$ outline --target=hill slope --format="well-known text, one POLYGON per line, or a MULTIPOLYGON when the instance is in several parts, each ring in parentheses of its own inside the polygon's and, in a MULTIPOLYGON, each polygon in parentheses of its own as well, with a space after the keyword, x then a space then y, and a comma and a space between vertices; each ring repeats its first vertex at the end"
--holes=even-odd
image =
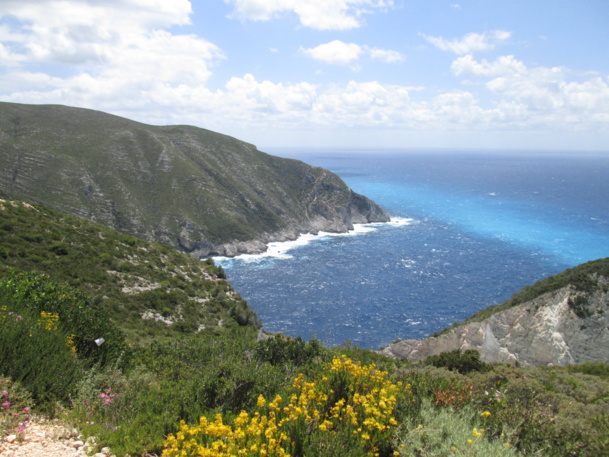
POLYGON ((0 276, 5 276, 10 268, 20 272, 35 271, 49 275, 55 281, 77 287, 92 299, 91 306, 100 306, 106 309, 116 324, 130 337, 131 341, 190 333, 210 333, 214 335, 242 326, 250 327, 257 331, 261 326, 255 314, 225 280, 222 268, 214 266, 211 261, 202 262, 172 248, 155 242, 147 242, 88 221, 24 202, 0 200, 0 276))
POLYGON ((469 318, 463 323, 422 340, 404 340, 393 343, 382 350, 385 355, 412 360, 419 360, 448 351, 473 349, 480 352, 482 360, 486 362, 518 362, 525 365, 565 365, 590 362, 609 362, 609 278, 609 258, 587 263, 567 270, 523 289, 503 304, 490 307, 469 318))
POLYGON ((255 146, 221 134, 190 126, 150 126, 97 111, 52 105, 29 105, 0 103, 0 190, 12 198, 38 202, 54 209, 94 221, 144 239, 160 241, 197 256, 215 254, 234 255, 240 252, 261 252, 269 242, 296 238, 299 233, 323 231, 341 232, 352 228, 353 223, 389 221, 389 216, 372 201, 351 191, 338 176, 326 170, 309 166, 299 161, 274 157, 257 150, 255 146))

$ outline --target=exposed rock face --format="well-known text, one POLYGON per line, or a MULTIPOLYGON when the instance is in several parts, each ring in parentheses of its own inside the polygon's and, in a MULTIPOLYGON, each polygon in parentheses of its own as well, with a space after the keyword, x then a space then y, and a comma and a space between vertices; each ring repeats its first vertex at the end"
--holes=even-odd
POLYGON ((598 290, 585 295, 569 286, 541 296, 536 299, 498 313, 481 322, 475 322, 454 329, 437 337, 430 337, 423 340, 403 340, 392 344, 380 351, 387 356, 417 361, 447 351, 473 349, 480 352, 482 360, 486 362, 519 362, 523 365, 564 365, 588 362, 609 362, 609 295, 606 291, 608 281, 600 277, 598 290))
POLYGON ((190 126, 151 126, 96 111, 52 105, 27 105, 0 103, 0 191, 14 198, 35 201, 51 208, 97 222, 146 240, 156 240, 201 257, 214 254, 233 255, 265 251, 267 242, 295 239, 300 234, 322 231, 343 232, 352 229, 354 223, 385 222, 390 219, 386 212, 370 200, 351 191, 339 177, 329 171, 297 161, 272 156, 257 150, 255 146, 221 134, 190 126))

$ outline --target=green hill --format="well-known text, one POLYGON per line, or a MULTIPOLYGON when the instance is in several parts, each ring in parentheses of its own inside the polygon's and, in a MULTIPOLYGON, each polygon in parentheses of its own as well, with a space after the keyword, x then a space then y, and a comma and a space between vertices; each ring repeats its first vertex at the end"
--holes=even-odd
POLYGON ((5 275, 11 269, 21 272, 35 271, 46 274, 55 281, 78 288, 91 297, 91 306, 100 306, 108 312, 114 322, 134 341, 173 335, 177 332, 193 333, 198 332, 216 334, 241 326, 260 328, 259 320, 225 279, 222 268, 214 266, 211 261, 202 262, 171 247, 154 242, 147 242, 77 217, 67 215, 39 206, 17 201, 0 200, 0 274, 5 275))
POLYGON ((146 240, 155 240, 201 257, 214 253, 231 255, 264 250, 266 242, 291 239, 302 233, 320 231, 346 231, 355 223, 389 220, 389 216, 372 201, 351 191, 338 176, 326 170, 309 166, 299 161, 279 158, 258 151, 255 146, 208 130, 189 126, 152 126, 96 111, 53 105, 26 105, 0 102, 0 191, 13 198, 36 202, 57 210, 91 220, 146 240))

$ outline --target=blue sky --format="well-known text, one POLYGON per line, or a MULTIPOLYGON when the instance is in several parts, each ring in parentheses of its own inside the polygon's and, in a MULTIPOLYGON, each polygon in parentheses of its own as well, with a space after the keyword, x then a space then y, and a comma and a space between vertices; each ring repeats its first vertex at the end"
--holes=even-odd
POLYGON ((24 103, 54 103, 97 109, 153 124, 190 124, 225 133, 256 144, 260 149, 281 147, 352 148, 467 148, 609 150, 609 2, 605 0, 482 0, 476 1, 402 0, 0 0, 0 100, 24 103))

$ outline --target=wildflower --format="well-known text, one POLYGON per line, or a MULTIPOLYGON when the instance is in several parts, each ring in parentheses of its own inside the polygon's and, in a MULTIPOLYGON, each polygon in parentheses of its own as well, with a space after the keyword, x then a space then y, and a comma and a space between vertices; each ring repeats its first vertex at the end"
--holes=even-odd
POLYGON ((455 451, 457 451, 457 447, 456 446, 452 446, 452 450, 455 451))
POLYGON ((485 412, 481 413, 482 418, 483 417, 487 417, 491 416, 491 412, 487 411, 483 411, 485 412))
POLYGON ((263 396, 264 395, 259 395, 258 399, 257 400, 257 406, 261 408, 265 406, 266 402, 266 401, 263 396))
POLYGON ((2 409, 6 409, 10 408, 11 404, 9 401, 4 401, 6 402, 2 403, 2 409))
POLYGON ((472 444, 473 443, 472 439, 469 439, 467 440, 468 444, 472 444))
POLYGON ((30 407, 25 407, 24 409, 24 413, 27 414, 31 413, 30 412, 30 407))
POLYGON ((8 396, 8 392, 5 390, 2 391, 2 396, 8 396))
POLYGON ((475 427, 472 432, 472 435, 477 438, 481 436, 483 435, 481 434, 483 433, 479 432, 475 427))

